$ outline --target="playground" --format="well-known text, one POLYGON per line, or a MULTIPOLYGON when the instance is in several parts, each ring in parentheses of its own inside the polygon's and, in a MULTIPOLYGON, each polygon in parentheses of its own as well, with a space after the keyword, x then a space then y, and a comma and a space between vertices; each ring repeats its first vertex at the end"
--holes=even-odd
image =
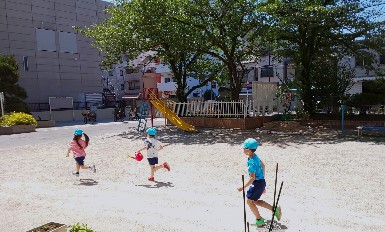
MULTIPOLYGON (((242 183, 241 176, 246 174, 246 158, 242 151, 241 145, 245 138, 256 137, 261 143, 257 152, 266 165, 267 192, 262 198, 272 204, 274 191, 275 165, 279 162, 278 184, 284 181, 280 200, 283 216, 279 223, 284 231, 385 231, 384 174, 385 142, 367 139, 358 140, 338 137, 339 131, 319 130, 310 135, 257 134, 254 130, 246 131, 226 129, 202 129, 197 133, 188 133, 171 126, 166 128, 158 126, 158 140, 169 145, 159 152, 160 162, 167 161, 171 167, 171 172, 159 170, 154 183, 147 180, 149 170, 146 160, 139 162, 126 157, 143 145, 144 135, 135 128, 122 127, 121 131, 94 136, 90 135, 91 141, 87 153, 86 164, 97 164, 97 173, 81 171, 81 181, 75 185, 72 173, 74 166, 73 158, 65 158, 67 137, 49 143, 42 141, 36 144, 5 146, 0 148, 2 159, 0 182, 0 209, 2 213, 0 220, 0 230, 12 232, 26 231, 51 221, 71 225, 77 222, 86 223, 96 231, 156 231, 229 231, 240 232, 244 231, 242 194, 236 190, 242 183)), ((55 138, 55 130, 44 131, 40 129, 35 133, 55 138)), ((11 137, 16 141, 35 134, 18 134, 11 137)), ((271 218, 271 213, 261 208, 261 214, 267 219, 271 218)), ((254 221, 250 211, 246 209, 248 222, 254 221)), ((72 132, 74 126, 61 129, 72 132)), ((259 231, 254 226, 249 231, 259 231)))

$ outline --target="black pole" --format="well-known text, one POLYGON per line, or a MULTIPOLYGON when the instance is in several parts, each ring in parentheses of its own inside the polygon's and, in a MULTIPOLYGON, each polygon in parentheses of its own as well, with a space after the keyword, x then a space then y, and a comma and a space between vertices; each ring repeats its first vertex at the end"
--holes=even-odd
POLYGON ((242 179, 243 193, 243 204, 244 208, 243 206, 244 212, 243 212, 244 214, 244 222, 245 232, 246 232, 246 212, 245 201, 245 197, 244 182, 244 175, 242 175, 242 179))
POLYGON ((268 66, 268 70, 269 84, 270 82, 270 64, 271 66, 270 62, 271 56, 269 51, 269 59, 268 66))
MULTIPOLYGON (((276 165, 276 171, 275 180, 274 193, 273 206, 274 208, 276 198, 276 194, 277 182, 278 166, 278 162, 276 165)), ((274 215, 274 210, 273 212, 273 217, 274 215)))
POLYGON ((247 232, 251 231, 249 229, 249 222, 247 222, 247 232))
MULTIPOLYGON (((275 206, 273 206, 273 213, 277 208, 281 192, 283 186, 283 182, 281 182, 281 184, 277 199, 275 206)), ((271 232, 273 228, 272 228, 274 217, 274 213, 273 214, 273 215, 270 226, 269 231, 270 232, 271 232)))
POLYGON ((270 226, 271 229, 273 221, 274 220, 275 208, 276 192, 277 186, 277 182, 278 166, 278 162, 276 165, 276 172, 275 179, 274 192, 273 205, 272 214, 272 218, 270 226))

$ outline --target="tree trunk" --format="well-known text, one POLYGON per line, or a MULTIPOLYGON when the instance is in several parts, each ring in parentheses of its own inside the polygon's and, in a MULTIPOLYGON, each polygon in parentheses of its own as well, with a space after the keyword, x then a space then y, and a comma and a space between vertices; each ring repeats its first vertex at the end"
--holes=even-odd
POLYGON ((184 88, 177 88, 176 92, 176 96, 179 102, 187 102, 187 95, 185 93, 184 88))
POLYGON ((241 80, 237 72, 236 65, 232 61, 228 61, 228 64, 227 64, 230 80, 229 79, 230 83, 231 96, 232 100, 237 101, 239 100, 239 95, 242 89, 241 80))
POLYGON ((310 70, 310 67, 305 67, 305 65, 301 71, 302 93, 302 100, 304 104, 304 111, 308 112, 311 115, 309 116, 313 116, 315 113, 314 99, 313 92, 311 88, 310 74, 308 70, 310 70))

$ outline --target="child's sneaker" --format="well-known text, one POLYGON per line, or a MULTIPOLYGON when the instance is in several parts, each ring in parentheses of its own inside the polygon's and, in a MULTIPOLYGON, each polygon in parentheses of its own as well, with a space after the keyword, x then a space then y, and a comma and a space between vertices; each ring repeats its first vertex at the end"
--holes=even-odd
POLYGON ((94 173, 96 173, 96 169, 95 165, 91 165, 93 166, 89 166, 89 170, 93 172, 94 173))
POLYGON ((282 215, 281 211, 281 207, 279 205, 274 214, 274 216, 278 219, 276 220, 280 221, 282 215))
POLYGON ((256 219, 255 225, 257 226, 261 226, 265 224, 264 218, 259 218, 261 219, 256 219))
POLYGON ((170 171, 170 167, 167 162, 164 162, 163 167, 169 171, 170 171))
POLYGON ((79 177, 79 173, 73 172, 72 173, 75 177, 79 177))
POLYGON ((154 178, 155 177, 151 177, 147 179, 150 181, 155 181, 154 178))

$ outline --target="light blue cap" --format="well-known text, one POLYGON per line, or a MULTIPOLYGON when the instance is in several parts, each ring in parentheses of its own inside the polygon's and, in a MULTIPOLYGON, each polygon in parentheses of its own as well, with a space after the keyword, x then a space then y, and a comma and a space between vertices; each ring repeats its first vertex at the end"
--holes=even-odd
POLYGON ((243 148, 250 149, 257 149, 258 145, 258 144, 257 140, 256 140, 252 138, 249 138, 245 140, 243 144, 243 148))
POLYGON ((149 128, 148 130, 147 128, 147 133, 152 136, 155 136, 156 132, 156 129, 154 128, 149 128))
POLYGON ((79 129, 77 129, 74 131, 74 135, 82 135, 83 134, 83 130, 79 129))

